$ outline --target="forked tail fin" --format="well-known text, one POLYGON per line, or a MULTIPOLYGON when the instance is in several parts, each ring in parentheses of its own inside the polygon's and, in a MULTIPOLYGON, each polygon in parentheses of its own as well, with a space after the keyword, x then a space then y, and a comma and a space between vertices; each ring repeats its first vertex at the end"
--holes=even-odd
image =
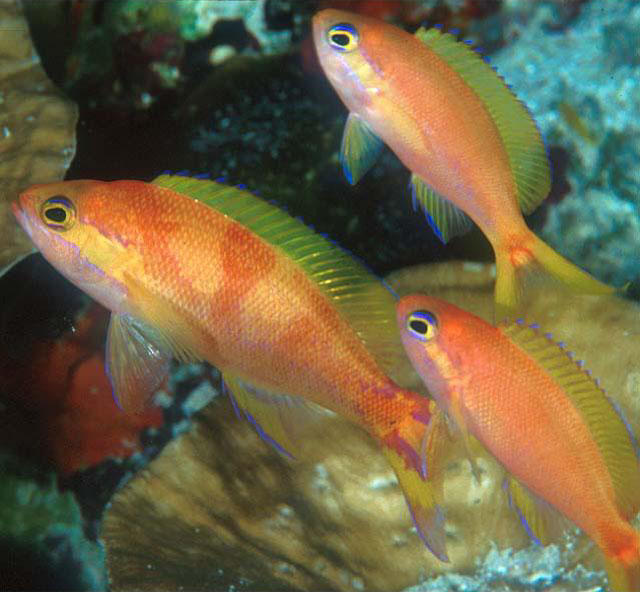
POLYGON ((578 293, 598 295, 611 295, 624 291, 608 285, 598 280, 569 261, 556 252, 528 229, 521 242, 514 242, 507 248, 496 249, 496 278, 495 291, 496 321, 501 321, 505 318, 513 318, 521 313, 524 286, 533 276, 538 280, 551 279, 578 293))
POLYGON ((408 416, 381 440, 382 450, 395 472, 420 538, 436 557, 445 562, 449 561, 446 549, 444 525, 444 512, 438 502, 442 499, 441 488, 440 467, 446 428, 443 416, 428 399, 424 398, 425 413, 413 413, 408 416))
POLYGON ((635 532, 630 544, 613 554, 609 554, 605 553, 605 562, 609 583, 609 587, 612 592, 636 592, 640 591, 640 536, 635 532))

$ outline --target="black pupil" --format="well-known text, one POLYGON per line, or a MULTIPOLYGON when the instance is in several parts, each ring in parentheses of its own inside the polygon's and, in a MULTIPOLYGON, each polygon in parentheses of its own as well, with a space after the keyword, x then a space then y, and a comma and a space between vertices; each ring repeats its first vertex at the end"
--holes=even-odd
POLYGON ((67 216, 67 212, 61 207, 53 207, 46 210, 45 215, 48 220, 55 223, 65 223, 67 216))
POLYGON ((332 36, 332 41, 336 44, 343 47, 347 46, 349 43, 350 39, 348 35, 344 33, 334 33, 332 36))
POLYGON ((415 332, 424 335, 427 333, 428 327, 424 321, 420 320, 411 320, 409 324, 410 328, 415 332))

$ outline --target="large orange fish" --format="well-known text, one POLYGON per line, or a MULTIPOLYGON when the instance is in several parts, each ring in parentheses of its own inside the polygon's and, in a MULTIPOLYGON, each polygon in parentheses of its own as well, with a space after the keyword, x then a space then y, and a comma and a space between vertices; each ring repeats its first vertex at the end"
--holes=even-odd
POLYGON ((414 198, 426 212, 429 223, 443 242, 467 231, 474 221, 490 241, 495 253, 497 269, 495 296, 499 318, 519 308, 522 282, 529 272, 544 270, 574 289, 589 293, 613 293, 614 289, 598 281, 559 255, 532 233, 525 223, 521 212, 531 213, 547 195, 550 187, 550 169, 541 136, 528 112, 489 65, 467 45, 435 28, 428 30, 421 28, 413 35, 378 19, 327 8, 313 18, 313 35, 320 62, 329 80, 349 111, 341 148, 341 159, 348 181, 354 184, 372 166, 385 142, 412 173, 411 182, 414 198))
POLYGON ((500 461, 510 474, 508 486, 512 501, 534 537, 546 543, 557 516, 552 516, 543 500, 577 525, 598 545, 604 555, 611 589, 628 592, 640 590, 640 538, 629 523, 640 507, 640 473, 632 436, 625 423, 597 383, 566 351, 536 327, 519 322, 494 327, 478 317, 441 300, 421 295, 410 295, 400 300, 397 306, 397 318, 405 348, 413 364, 437 402, 466 436, 474 436, 500 461))
POLYGON ((291 451, 301 430, 301 414, 308 401, 337 412, 366 429, 378 442, 395 470, 422 539, 439 558, 447 560, 441 514, 425 471, 432 403, 426 398, 398 386, 385 374, 403 353, 394 319, 394 297, 384 285, 339 248, 283 212, 246 191, 205 180, 163 175, 149 184, 137 181, 104 182, 85 180, 36 185, 23 192, 14 206, 15 216, 44 256, 67 278, 112 311, 107 342, 107 363, 115 394, 125 409, 138 409, 144 405, 138 393, 152 394, 172 358, 206 360, 220 369, 234 401, 264 436, 277 446, 291 451))

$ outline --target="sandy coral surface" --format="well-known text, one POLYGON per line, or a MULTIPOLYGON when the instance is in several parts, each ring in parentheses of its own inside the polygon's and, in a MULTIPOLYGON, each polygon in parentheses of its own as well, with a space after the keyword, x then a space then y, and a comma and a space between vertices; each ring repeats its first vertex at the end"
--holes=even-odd
MULTIPOLYGON (((531 543, 502 490, 504 471, 484 450, 473 451, 482 476, 476 481, 461 443, 453 439, 443 477, 447 516, 447 541, 451 564, 442 564, 427 551, 416 534, 393 474, 368 435, 336 418, 325 421, 305 439, 305 457, 292 464, 263 443, 248 424, 235 418, 227 400, 218 399, 197 417, 192 430, 177 439, 115 496, 106 514, 102 532, 113 590, 174 590, 180 585, 193 590, 217 589, 231 585, 248 590, 399 590, 422 581, 426 590, 456 590, 452 583, 467 581, 467 589, 500 590, 530 590, 581 591, 604 581, 600 568, 591 543, 583 537, 570 536, 553 549, 530 549, 531 543), (500 549, 529 549, 528 556, 500 549), (445 580, 431 579, 444 574, 445 580)), ((582 358, 638 429, 640 326, 638 304, 618 299, 573 296, 547 288, 535 292, 529 316, 543 327, 553 327, 555 340, 566 339, 578 358, 582 358), (613 341, 620 346, 613 349, 606 345, 613 341)), ((413 267, 392 274, 388 280, 400 295, 420 291, 445 298, 489 319, 492 312, 493 266, 454 262, 413 267)), ((417 377, 407 364, 401 380, 421 388, 417 377)))
POLYGON ((40 64, 40 59, 32 45, 27 23, 22 14, 19 2, 12 0, 6 0, 0 3, 0 271, 34 250, 29 240, 15 220, 9 206, 20 190, 34 183, 49 182, 62 179, 75 153, 75 129, 77 114, 76 106, 61 94, 50 81, 40 64))

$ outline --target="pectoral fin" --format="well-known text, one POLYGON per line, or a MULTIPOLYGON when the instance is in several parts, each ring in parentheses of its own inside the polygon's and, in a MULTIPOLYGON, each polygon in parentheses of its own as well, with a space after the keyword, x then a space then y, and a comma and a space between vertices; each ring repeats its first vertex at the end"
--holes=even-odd
POLYGON ((449 408, 448 425, 450 432, 461 439, 465 449, 466 456, 469 462, 471 471, 476 483, 481 483, 481 471, 476 461, 476 450, 482 449, 482 445, 472 436, 467 427, 462 411, 459 396, 453 397, 449 408))
POLYGON ((109 325, 106 348, 106 370, 111 382, 114 398, 119 407, 128 412, 138 412, 142 410, 156 391, 167 377, 172 354, 170 350, 157 344, 159 340, 153 329, 127 315, 112 314, 109 325))
POLYGON ((343 167, 344 174, 351 185, 356 184, 359 180, 372 166, 382 150, 383 142, 372 130, 368 124, 358 115, 354 113, 350 113, 347 120, 343 134, 340 155, 340 161, 343 167))
POLYGON ((465 213, 450 202, 436 193, 417 175, 412 174, 410 183, 412 190, 414 206, 419 205, 426 215, 427 221, 433 230, 443 243, 447 243, 451 238, 464 234, 472 228, 473 222, 465 213))

